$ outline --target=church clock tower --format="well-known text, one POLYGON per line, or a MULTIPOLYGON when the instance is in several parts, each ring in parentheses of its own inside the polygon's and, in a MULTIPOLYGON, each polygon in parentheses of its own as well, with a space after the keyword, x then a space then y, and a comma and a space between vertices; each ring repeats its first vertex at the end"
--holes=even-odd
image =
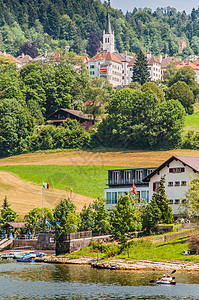
POLYGON ((110 17, 108 13, 108 18, 106 31, 103 31, 103 51, 105 51, 113 53, 115 52, 115 48, 114 43, 115 45, 114 36, 114 32, 112 32, 111 28, 110 17))

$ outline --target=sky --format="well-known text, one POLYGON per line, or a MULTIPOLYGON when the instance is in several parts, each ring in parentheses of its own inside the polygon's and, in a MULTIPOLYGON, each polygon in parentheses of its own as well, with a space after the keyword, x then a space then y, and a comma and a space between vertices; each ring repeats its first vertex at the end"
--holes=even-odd
POLYGON ((150 8, 154 10, 158 7, 163 7, 163 8, 168 6, 176 8, 179 12, 184 10, 188 13, 190 13, 193 7, 197 9, 199 6, 199 1, 197 0, 188 0, 190 1, 184 0, 152 0, 154 1, 146 0, 111 0, 111 5, 113 8, 120 9, 125 13, 126 13, 127 9, 130 13, 132 11, 134 7, 140 8, 144 8, 145 7, 150 8))

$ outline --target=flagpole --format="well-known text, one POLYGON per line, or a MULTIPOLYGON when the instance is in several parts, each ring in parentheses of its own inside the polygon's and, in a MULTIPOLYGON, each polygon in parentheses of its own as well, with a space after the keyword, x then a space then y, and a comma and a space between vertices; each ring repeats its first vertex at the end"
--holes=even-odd
POLYGON ((44 219, 44 187, 42 187, 42 216, 44 219))

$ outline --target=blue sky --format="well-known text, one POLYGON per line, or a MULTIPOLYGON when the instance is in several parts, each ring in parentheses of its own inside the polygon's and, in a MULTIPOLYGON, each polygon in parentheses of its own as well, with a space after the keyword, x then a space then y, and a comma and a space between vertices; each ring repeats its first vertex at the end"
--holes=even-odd
POLYGON ((182 11, 184 10, 188 13, 190 13, 193 7, 198 9, 199 5, 199 1, 197 0, 191 0, 187 1, 183 0, 152 0, 154 1, 146 0, 111 0, 111 5, 113 8, 122 9, 124 13, 128 10, 128 11, 132 11, 134 7, 141 8, 147 7, 152 9, 153 10, 157 8, 158 7, 168 7, 166 6, 175 7, 178 11, 182 11))

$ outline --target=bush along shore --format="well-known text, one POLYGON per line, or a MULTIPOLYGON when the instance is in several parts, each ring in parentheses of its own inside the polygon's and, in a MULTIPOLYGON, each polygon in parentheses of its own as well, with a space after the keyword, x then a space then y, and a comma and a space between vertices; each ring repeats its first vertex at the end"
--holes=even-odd
POLYGON ((63 264, 69 264, 90 265, 95 268, 101 269, 122 270, 142 270, 155 271, 162 270, 169 271, 175 269, 181 271, 199 271, 199 261, 198 257, 193 250, 191 250, 190 240, 197 236, 197 234, 193 234, 190 236, 182 237, 174 240, 155 244, 147 238, 140 238, 130 241, 128 247, 123 247, 115 242, 109 243, 101 243, 93 242, 89 248, 83 248, 79 251, 71 254, 67 254, 54 257, 50 257, 37 259, 39 262, 63 264))

